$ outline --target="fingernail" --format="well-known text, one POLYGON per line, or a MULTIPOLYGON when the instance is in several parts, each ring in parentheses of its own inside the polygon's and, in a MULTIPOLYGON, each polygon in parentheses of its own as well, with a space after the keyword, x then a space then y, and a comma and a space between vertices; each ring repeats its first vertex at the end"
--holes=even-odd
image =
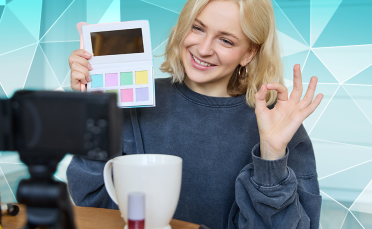
POLYGON ((90 57, 90 54, 87 52, 85 52, 85 56, 88 57, 90 57))
POLYGON ((91 70, 92 70, 92 67, 90 63, 88 63, 88 69, 91 70))
POLYGON ((266 85, 269 87, 273 86, 273 84, 271 83, 266 85))
POLYGON ((91 82, 91 79, 92 81, 90 74, 88 77, 88 81, 91 82))

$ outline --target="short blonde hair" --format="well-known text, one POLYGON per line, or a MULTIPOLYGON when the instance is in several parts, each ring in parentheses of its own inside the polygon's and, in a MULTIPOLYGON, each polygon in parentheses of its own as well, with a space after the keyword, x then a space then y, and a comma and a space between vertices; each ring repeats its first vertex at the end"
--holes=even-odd
MULTIPOLYGON (((237 3, 240 7, 240 20, 242 29, 245 35, 249 38, 250 44, 250 49, 257 48, 257 53, 247 66, 248 74, 243 80, 239 75, 239 71, 240 65, 236 68, 227 86, 228 93, 232 96, 237 96, 246 93, 246 101, 249 106, 255 107, 255 95, 262 85, 273 82, 278 82, 284 85, 283 74, 283 69, 282 65, 278 37, 277 39, 274 11, 271 0, 229 0, 237 3)), ((191 29, 194 21, 197 16, 207 4, 211 0, 188 0, 181 12, 176 26, 172 28, 165 53, 165 61, 161 66, 160 70, 171 74, 173 83, 175 82, 182 83, 185 77, 184 68, 181 59, 181 50, 183 41, 191 29)), ((266 99, 268 107, 275 102, 277 95, 276 91, 272 90, 268 92, 266 99)), ((245 75, 244 69, 241 74, 245 75)))

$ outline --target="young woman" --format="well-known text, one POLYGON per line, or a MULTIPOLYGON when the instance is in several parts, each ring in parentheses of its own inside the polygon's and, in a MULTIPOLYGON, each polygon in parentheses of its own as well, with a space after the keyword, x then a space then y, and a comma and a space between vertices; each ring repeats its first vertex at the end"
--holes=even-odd
MULTIPOLYGON (((323 96, 319 94, 313 101, 317 78, 312 77, 305 96, 301 101, 302 83, 299 64, 294 66, 294 86, 289 99, 283 81, 281 61, 271 0, 233 0, 229 1, 189 0, 184 6, 176 26, 172 29, 161 70, 170 73, 170 78, 156 80, 156 108, 125 109, 123 133, 123 154, 154 153, 177 155, 183 159, 183 175, 180 199, 174 218, 199 224, 204 224, 212 228, 318 228, 321 204, 314 155, 311 142, 301 122, 317 108, 323 96)), ((103 179, 103 162, 91 161, 75 156, 67 171, 68 180, 71 196, 77 205, 118 209, 106 192, 103 179)), ((92 56, 83 50, 75 50, 68 59, 71 67, 71 85, 74 90, 80 90, 80 85, 90 81, 89 71, 91 67, 87 60, 92 56)))

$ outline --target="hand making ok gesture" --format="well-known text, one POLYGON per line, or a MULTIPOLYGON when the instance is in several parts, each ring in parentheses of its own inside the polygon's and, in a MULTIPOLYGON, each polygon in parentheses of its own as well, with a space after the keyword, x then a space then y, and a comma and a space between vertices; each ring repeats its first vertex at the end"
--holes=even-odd
POLYGON ((296 64, 294 67, 293 89, 288 100, 288 92, 286 87, 279 83, 263 84, 259 92, 256 93, 255 98, 256 108, 255 108, 260 138, 260 142, 261 158, 268 160, 274 160, 279 159, 285 156, 285 150, 288 144, 302 123, 317 107, 320 103, 323 97, 323 94, 318 94, 314 100, 313 99, 317 83, 317 77, 312 77, 309 84, 307 91, 303 99, 301 100, 302 93, 303 91, 300 65, 296 64), (268 90, 276 90, 278 93, 277 102, 274 108, 270 110, 266 106, 266 95, 268 90))

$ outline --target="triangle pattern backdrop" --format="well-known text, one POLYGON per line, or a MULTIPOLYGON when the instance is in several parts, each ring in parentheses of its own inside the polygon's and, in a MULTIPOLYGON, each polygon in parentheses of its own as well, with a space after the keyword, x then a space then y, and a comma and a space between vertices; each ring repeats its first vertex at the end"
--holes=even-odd
MULTIPOLYGON (((367 203, 368 192, 358 197, 365 190, 370 190, 372 155, 372 93, 372 32, 370 23, 372 19, 372 4, 370 0, 272 0, 275 15, 278 37, 280 42, 285 81, 289 89, 293 89, 293 66, 300 63, 303 77, 304 95, 311 77, 316 75, 319 80, 316 93, 322 93, 324 97, 320 105, 304 122, 305 127, 312 140, 317 163, 318 176, 323 193, 323 208, 321 214, 322 228, 372 228, 372 205, 367 203), (349 211, 333 199, 348 207, 353 206, 349 211), (327 197, 324 192, 332 197, 327 197)), ((41 89, 70 91, 70 71, 67 58, 72 51, 79 48, 79 37, 75 24, 82 21, 90 23, 106 23, 133 20, 149 20, 151 31, 155 78, 169 77, 169 73, 162 73, 159 69, 164 60, 164 54, 171 28, 175 25, 186 0, 65 0, 61 1, 45 0, 0 0, 0 98, 11 97, 17 89, 41 89)), ((0 190, 3 200, 9 202, 16 201, 14 196, 19 179, 27 176, 27 171, 20 165, 13 163, 20 163, 18 157, 6 160, 11 153, 3 152, 0 157, 0 190)), ((59 166, 59 174, 64 174, 67 166, 59 166)))

